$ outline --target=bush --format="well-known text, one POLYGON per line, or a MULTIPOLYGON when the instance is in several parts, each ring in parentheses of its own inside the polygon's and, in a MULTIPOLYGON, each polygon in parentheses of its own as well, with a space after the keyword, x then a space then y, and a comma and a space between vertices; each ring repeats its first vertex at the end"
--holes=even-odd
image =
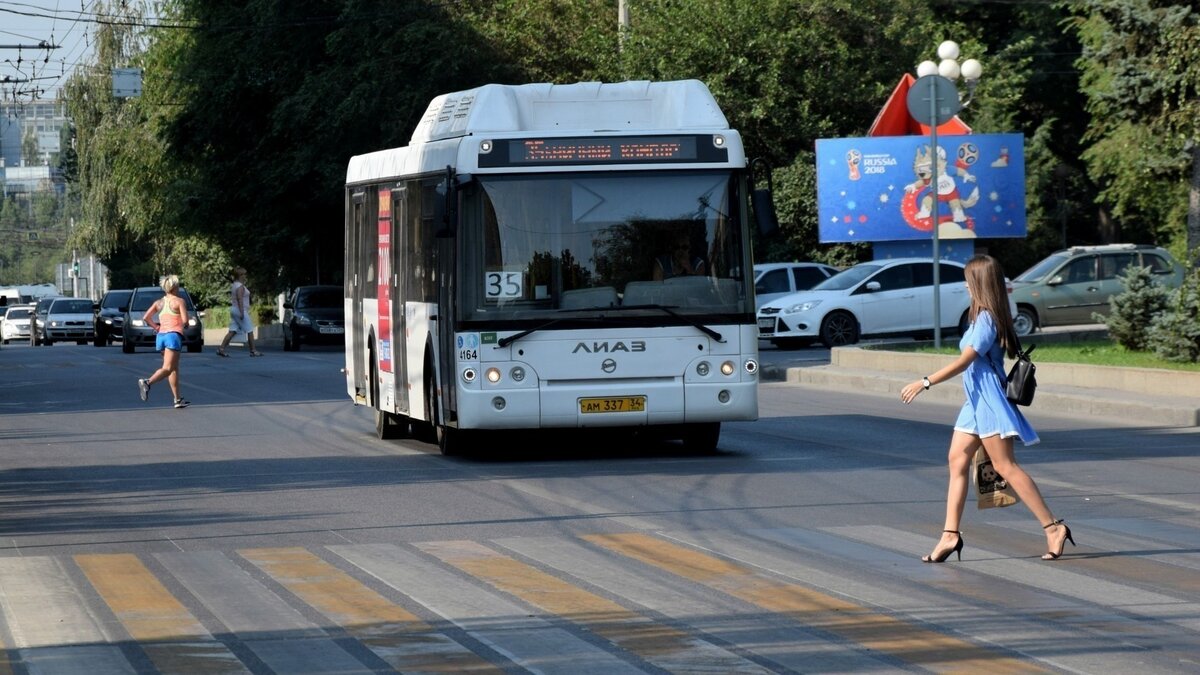
POLYGON ((1152 281, 1151 270, 1147 267, 1129 266, 1120 277, 1126 290, 1110 298, 1110 312, 1107 318, 1097 313, 1093 313, 1093 320, 1106 324, 1112 339, 1127 349, 1141 352, 1149 349, 1147 333, 1152 321, 1166 309, 1170 292, 1166 288, 1152 281))
POLYGON ((1200 362, 1200 268, 1191 268, 1186 275, 1182 285, 1170 294, 1165 311, 1154 320, 1148 330, 1149 347, 1163 360, 1175 362, 1200 362))

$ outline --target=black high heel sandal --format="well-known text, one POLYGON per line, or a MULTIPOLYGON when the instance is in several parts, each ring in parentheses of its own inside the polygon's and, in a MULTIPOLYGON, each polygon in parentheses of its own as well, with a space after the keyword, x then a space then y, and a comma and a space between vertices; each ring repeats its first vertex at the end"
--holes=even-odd
POLYGON ((1051 561, 1056 560, 1062 556, 1066 543, 1069 540, 1073 547, 1075 545, 1070 528, 1065 523, 1063 519, 1058 519, 1042 527, 1048 529, 1056 525, 1062 525, 1065 531, 1065 536, 1058 552, 1049 551, 1041 557, 1042 560, 1051 561))
POLYGON ((942 563, 947 559, 951 553, 956 553, 959 561, 961 561, 961 555, 964 545, 964 540, 960 531, 946 530, 942 531, 956 534, 958 538, 957 544, 952 548, 946 550, 935 556, 931 554, 922 557, 921 560, 926 563, 942 563))

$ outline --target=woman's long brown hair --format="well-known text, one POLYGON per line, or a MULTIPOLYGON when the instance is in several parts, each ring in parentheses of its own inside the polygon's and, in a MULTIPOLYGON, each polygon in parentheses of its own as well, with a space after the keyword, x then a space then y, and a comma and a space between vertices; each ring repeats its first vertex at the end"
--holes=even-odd
POLYGON ((969 321, 974 322, 981 310, 986 309, 991 314, 996 326, 998 339, 1009 359, 1016 356, 1018 343, 1008 302, 1007 287, 1003 270, 998 261, 989 255, 976 255, 967 262, 965 268, 965 278, 971 297, 971 306, 969 312, 969 321))

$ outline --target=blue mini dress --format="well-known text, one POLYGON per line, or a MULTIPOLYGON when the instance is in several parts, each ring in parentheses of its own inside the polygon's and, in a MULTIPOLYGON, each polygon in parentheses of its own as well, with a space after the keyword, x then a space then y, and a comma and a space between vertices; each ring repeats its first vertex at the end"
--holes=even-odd
POLYGON ((997 330, 992 316, 985 310, 981 310, 976 319, 962 337, 959 344, 960 351, 970 345, 977 354, 962 375, 966 400, 955 423, 954 430, 985 438, 998 435, 1002 438, 1019 437, 1026 446, 1038 443, 1041 439, 1014 404, 1007 400, 1001 375, 1004 371, 1004 350, 997 338, 997 330))

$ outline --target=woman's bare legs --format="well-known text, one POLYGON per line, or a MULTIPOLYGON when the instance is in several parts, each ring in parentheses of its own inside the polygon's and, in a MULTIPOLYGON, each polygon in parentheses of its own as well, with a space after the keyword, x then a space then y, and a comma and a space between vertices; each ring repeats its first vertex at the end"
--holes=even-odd
POLYGON ((150 376, 147 380, 147 384, 151 385, 166 378, 176 400, 180 398, 178 383, 178 369, 180 357, 180 352, 170 349, 163 349, 163 365, 150 376))
POLYGON ((980 442, 979 437, 955 430, 952 437, 948 454, 949 479, 947 493, 944 529, 940 540, 929 557, 936 559, 941 552, 954 548, 960 539, 961 520, 969 485, 969 475, 973 455, 980 442))
MULTIPOLYGON (((1045 502, 1035 482, 1017 463, 1014 456, 1012 437, 1001 439, 998 435, 981 440, 992 462, 993 467, 1008 483, 1038 520, 1040 525, 1045 526, 1056 521, 1045 502)), ((1061 551, 1065 541, 1067 530, 1063 524, 1057 524, 1051 527, 1045 527, 1048 551, 1061 551)))

